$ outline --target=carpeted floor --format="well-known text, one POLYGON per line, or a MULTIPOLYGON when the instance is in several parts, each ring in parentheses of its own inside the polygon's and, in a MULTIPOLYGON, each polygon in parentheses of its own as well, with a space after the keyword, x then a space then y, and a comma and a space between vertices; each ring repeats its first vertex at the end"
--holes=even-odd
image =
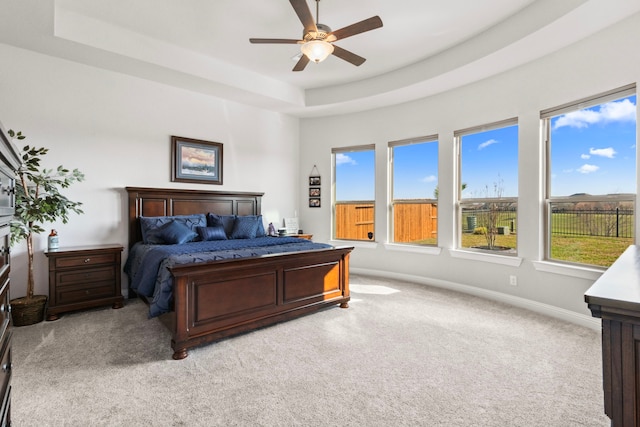
POLYGON ((147 319, 146 306, 136 299, 118 311, 107 308, 64 315, 60 320, 14 329, 12 412, 13 426, 457 426, 534 427, 609 426, 609 421, 603 413, 600 335, 596 331, 499 303, 423 285, 352 275, 352 300, 350 309, 332 308, 298 319, 194 349, 184 361, 171 360, 170 335, 157 319, 147 319))

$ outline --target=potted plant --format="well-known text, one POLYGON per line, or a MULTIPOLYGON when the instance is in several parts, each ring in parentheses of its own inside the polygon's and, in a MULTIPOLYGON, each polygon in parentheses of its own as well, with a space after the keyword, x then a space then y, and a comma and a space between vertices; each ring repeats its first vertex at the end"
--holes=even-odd
MULTIPOLYGON (((70 201, 59 190, 69 187, 72 183, 84 180, 84 175, 77 169, 69 170, 60 165, 55 169, 42 168, 40 164, 41 157, 48 153, 48 149, 31 147, 27 145, 22 150, 22 164, 16 172, 15 199, 15 215, 10 225, 12 246, 21 241, 26 239, 28 266, 27 295, 10 301, 14 325, 19 326, 37 323, 43 320, 45 307, 47 299, 47 295, 34 295, 34 249, 33 236, 44 232, 43 224, 60 221, 66 224, 70 213, 74 212, 80 214, 84 212, 79 208, 83 203, 70 201)), ((8 135, 19 140, 25 139, 21 132, 15 132, 9 129, 8 135)))

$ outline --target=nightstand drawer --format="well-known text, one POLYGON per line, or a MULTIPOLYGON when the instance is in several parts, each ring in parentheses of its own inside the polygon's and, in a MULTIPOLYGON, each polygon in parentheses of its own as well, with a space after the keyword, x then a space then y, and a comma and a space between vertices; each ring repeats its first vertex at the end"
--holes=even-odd
POLYGON ((81 302, 96 300, 96 299, 112 297, 114 294, 114 286, 113 282, 106 281, 108 282, 101 282, 74 286, 58 287, 56 294, 56 299, 59 304, 71 304, 81 302))
POLYGON ((104 281, 113 281, 115 278, 115 270, 113 266, 106 266, 106 267, 86 269, 81 269, 57 272, 56 275, 56 281, 58 286, 61 287, 77 284, 84 284, 88 285, 93 282, 104 281))
POLYGON ((113 264, 116 260, 117 253, 105 253, 103 254, 99 254, 83 256, 70 256, 55 258, 55 269, 61 268, 86 267, 103 264, 113 264))

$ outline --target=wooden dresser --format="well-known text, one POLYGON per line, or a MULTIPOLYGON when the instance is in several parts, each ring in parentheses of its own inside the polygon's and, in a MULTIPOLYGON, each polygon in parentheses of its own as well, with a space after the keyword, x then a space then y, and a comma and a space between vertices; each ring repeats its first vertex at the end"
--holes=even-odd
POLYGON ((15 171, 20 167, 20 159, 18 151, 2 125, 0 123, 0 358, 0 422, 1 426, 10 425, 12 360, 11 345, 12 329, 10 299, 10 221, 14 214, 15 206, 15 171))
POLYGON ((101 245, 83 246, 62 248, 45 252, 49 260, 49 299, 47 311, 47 320, 57 320, 59 313, 111 304, 113 308, 122 308, 124 299, 121 293, 121 253, 124 248, 120 245, 105 244, 101 245))
POLYGON ((585 300, 594 317, 602 318, 602 345, 604 412, 611 420, 611 427, 631 427, 640 426, 640 246, 631 245, 593 285, 585 294, 585 300))

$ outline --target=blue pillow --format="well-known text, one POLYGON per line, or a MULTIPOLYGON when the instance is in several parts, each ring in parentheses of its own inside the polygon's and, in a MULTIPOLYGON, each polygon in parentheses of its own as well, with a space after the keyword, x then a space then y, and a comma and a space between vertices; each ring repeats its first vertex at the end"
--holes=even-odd
POLYGON ((250 239, 255 238, 258 230, 258 221, 256 216, 237 216, 235 220, 233 229, 229 238, 232 239, 250 239))
POLYGON ((234 226, 236 215, 221 215, 210 213, 208 213, 206 217, 207 221, 207 226, 214 227, 222 225, 224 229, 227 236, 231 235, 234 226))
POLYGON ((151 217, 140 217, 141 230, 143 243, 148 244, 162 244, 166 242, 159 236, 161 228, 167 224, 174 221, 185 225, 195 232, 197 226, 206 226, 206 216, 203 214, 196 214, 192 215, 163 216, 151 217))
POLYGON ((227 236, 223 227, 223 226, 219 225, 214 227, 198 227, 197 232, 200 237, 202 241, 227 240, 227 236))
POLYGON ((256 233, 256 237, 265 237, 266 235, 266 233, 264 227, 262 215, 258 215, 257 217, 258 223, 258 228, 256 233))
POLYGON ((160 228, 158 235, 165 243, 170 244, 183 244, 189 242, 199 235, 192 230, 185 224, 177 221, 171 221, 160 228))

